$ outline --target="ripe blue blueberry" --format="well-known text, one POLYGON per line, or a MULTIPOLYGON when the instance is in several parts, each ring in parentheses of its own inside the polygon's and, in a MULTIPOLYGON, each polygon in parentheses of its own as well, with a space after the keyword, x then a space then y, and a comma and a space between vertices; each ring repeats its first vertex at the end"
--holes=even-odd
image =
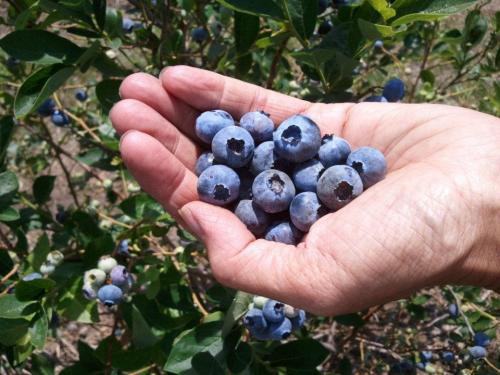
POLYGON ((318 3, 318 14, 321 14, 325 12, 329 5, 330 0, 319 0, 318 3))
POLYGON ((449 351, 446 351, 441 354, 442 358, 445 363, 449 363, 454 361, 454 355, 453 353, 449 351))
POLYGON ((453 303, 448 306, 448 311, 451 318, 455 319, 457 318, 459 314, 459 310, 458 306, 454 303, 453 303))
POLYGON ((308 232, 311 226, 324 215, 328 213, 328 210, 323 206, 314 192, 303 192, 294 197, 290 205, 290 218, 295 227, 304 232, 308 232))
POLYGON ((363 102, 374 102, 383 103, 387 103, 388 101, 384 96, 378 95, 373 95, 364 99, 363 102))
POLYGON ((284 304, 275 300, 269 299, 264 305, 263 310, 262 308, 263 315, 267 321, 267 322, 272 323, 280 323, 284 320, 285 316, 284 308, 285 306, 284 304))
POLYGON ((363 182, 363 186, 365 190, 385 178, 387 170, 387 163, 383 154, 377 149, 369 147, 361 147, 351 153, 347 159, 346 164, 357 171, 363 182))
POLYGON ((485 348, 481 346, 472 346, 474 347, 469 347, 468 350, 469 354, 475 359, 485 358, 487 356, 487 352, 485 348))
POLYGON ((270 115, 263 111, 256 111, 252 112, 249 112, 243 115, 240 120, 240 126, 249 132, 253 138, 255 142, 255 144, 259 144, 263 142, 272 140, 273 136, 274 126, 274 122, 270 119, 270 115))
POLYGON ((215 161, 213 153, 209 152, 203 152, 199 157, 196 162, 195 168, 195 172, 198 177, 203 171, 209 167, 214 165, 215 161))
POLYGON ((123 18, 122 23, 122 28, 123 32, 127 34, 132 32, 134 28, 135 24, 130 18, 123 18))
POLYGON ((403 99, 405 95, 405 86, 402 80, 397 78, 393 78, 386 83, 383 90, 383 96, 390 102, 395 102, 399 101, 403 99))
POLYGON ((268 229, 266 233, 264 238, 269 241, 278 242, 291 245, 295 245, 301 239, 302 233, 290 222, 286 220, 282 221, 274 222, 268 229))
POLYGON ((97 298, 97 292, 96 287, 90 284, 84 284, 82 290, 84 297, 89 300, 92 300, 97 298))
POLYGON ((120 286, 120 287, 126 284, 128 279, 129 274, 126 268, 122 265, 118 265, 114 267, 113 268, 110 273, 110 278, 113 285, 120 286))
POLYGON ((68 115, 63 111, 61 110, 54 110, 54 111, 51 116, 51 120, 55 126, 62 127, 63 127, 69 124, 70 122, 68 115))
POLYGON ((432 359, 432 352, 428 351, 421 351, 419 357, 420 355, 420 358, 421 362, 426 363, 431 361, 432 359))
POLYGON ((39 115, 44 116, 50 116, 54 111, 56 107, 56 103, 53 99, 49 98, 50 99, 47 99, 38 107, 37 112, 39 115))
POLYGON ((215 165, 208 168, 199 176, 197 188, 198 194, 201 200, 208 203, 221 206, 235 201, 239 197, 240 181, 238 174, 230 168, 224 165, 215 165))
POLYGON ((344 139, 340 137, 332 135, 325 135, 322 139, 322 143, 318 153, 319 159, 325 168, 335 165, 345 164, 347 158, 351 152, 351 148, 348 142, 344 139))
POLYGON ((273 135, 275 150, 278 155, 287 160, 298 163, 311 159, 317 154, 321 145, 321 137, 320 130, 317 124, 307 116, 301 115, 295 115, 285 120, 276 130, 273 135))
POLYGON ((247 226, 248 230, 257 235, 263 234, 269 225, 270 220, 269 215, 258 207, 253 201, 249 200, 241 200, 238 204, 235 210, 235 215, 247 226))
POLYGON ((267 170, 271 169, 275 169, 280 170, 285 172, 290 169, 291 163, 278 156, 274 149, 274 141, 267 141, 262 143, 255 148, 253 157, 251 163, 250 170, 255 176, 267 170))
POLYGON ((23 277, 22 280, 25 281, 30 281, 38 279, 41 279, 43 277, 40 273, 36 272, 34 272, 29 274, 28 274, 23 277))
POLYGON ((337 210, 343 207, 349 203, 363 192, 363 184, 360 176, 353 168, 343 165, 337 165, 329 168, 323 173, 318 182, 317 191, 318 197, 324 205, 333 210, 337 210))
POLYGON ((476 332, 474 336, 474 342, 476 346, 486 347, 491 343, 491 339, 490 338, 486 333, 482 332, 476 332))
POLYGON ((205 111, 196 119, 195 131, 197 135, 203 142, 211 144, 213 138, 222 128, 235 125, 234 121, 231 115, 225 111, 221 110, 205 111))
POLYGON ((86 91, 82 89, 77 89, 75 92, 75 97, 78 101, 83 102, 87 100, 88 96, 86 91))
POLYGON ((286 339, 291 335, 292 331, 292 324, 289 318, 284 318, 281 322, 277 323, 271 323, 268 328, 268 336, 270 340, 282 340, 286 339))
POLYGON ((130 255, 129 250, 129 244, 127 239, 126 239, 119 241, 118 250, 118 254, 122 256, 128 256, 130 255))
POLYGON ((200 44, 205 41, 208 37, 209 36, 208 32, 205 28, 201 27, 198 27, 194 29, 191 34, 192 38, 195 42, 200 44))
POLYGON ((301 328, 305 323, 306 319, 306 314, 304 310, 299 310, 298 314, 294 317, 290 318, 290 320, 292 324, 292 328, 293 330, 297 330, 301 328))
POLYGON ((69 216, 67 211, 63 209, 59 209, 55 216, 56 221, 62 224, 67 220, 68 216, 69 216))
POLYGON ((231 167, 236 168, 242 167, 249 163, 252 158, 255 146, 253 139, 249 132, 241 127, 234 126, 230 126, 222 129, 215 135, 212 141, 212 150, 215 160, 231 167))
POLYGON ((114 305, 120 303, 123 297, 123 293, 120 288, 112 284, 108 284, 101 287, 98 291, 97 296, 101 303, 109 307, 114 305))
POLYGON ((243 323, 248 329, 252 328, 252 330, 258 332, 263 333, 268 326, 268 324, 265 318, 261 309, 251 308, 245 315, 243 319, 243 323))
POLYGON ((318 34, 323 35, 327 34, 331 29, 332 31, 333 26, 332 22, 328 20, 325 20, 319 25, 318 30, 318 34))
POLYGON ((376 40, 374 44, 374 46, 376 49, 380 49, 383 48, 384 44, 382 40, 376 40))
POLYGON ((292 178, 296 188, 300 191, 306 191, 315 192, 316 190, 318 180, 321 174, 325 168, 319 160, 315 159, 312 159, 296 165, 293 171, 292 178))
POLYGON ((287 210, 296 193, 294 185, 290 177, 283 172, 274 169, 270 169, 259 174, 255 179, 252 186, 253 201, 266 212, 271 213, 275 213, 287 210))

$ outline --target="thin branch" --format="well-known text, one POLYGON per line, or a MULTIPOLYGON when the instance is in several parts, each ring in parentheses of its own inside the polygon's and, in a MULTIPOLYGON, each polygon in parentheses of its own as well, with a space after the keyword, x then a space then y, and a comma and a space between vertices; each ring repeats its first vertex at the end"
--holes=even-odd
POLYGON ((465 322, 470 334, 473 338, 475 333, 467 317, 463 311, 462 308, 460 301, 458 297, 452 288, 448 286, 447 288, 452 295, 455 300, 458 310, 460 314, 463 318, 465 322))
POLYGON ((266 88, 268 89, 272 89, 274 80, 276 77, 278 69, 278 65, 289 38, 287 36, 282 42, 274 55, 269 75, 268 79, 266 83, 266 88))
POLYGON ((0 286, 1 286, 8 280, 16 273, 19 267, 19 264, 16 264, 0 281, 0 286))
POLYGON ((10 242, 6 234, 0 229, 0 237, 5 244, 9 250, 13 251, 14 249, 14 247, 10 242))
POLYGON ((434 24, 432 34, 425 46, 424 55, 422 61, 420 65, 419 71, 412 86, 409 96, 408 101, 409 103, 413 102, 417 87, 421 78, 421 73, 425 70, 435 37, 436 24, 434 24))

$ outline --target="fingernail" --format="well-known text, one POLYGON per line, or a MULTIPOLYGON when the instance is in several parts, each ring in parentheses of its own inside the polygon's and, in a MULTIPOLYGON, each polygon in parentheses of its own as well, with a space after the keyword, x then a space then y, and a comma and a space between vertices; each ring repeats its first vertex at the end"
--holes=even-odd
POLYGON ((125 137, 130 133, 134 131, 135 130, 127 130, 126 132, 121 135, 119 142, 119 149, 121 149, 122 143, 125 137))
POLYGON ((183 206, 178 212, 181 217, 191 232, 196 235, 201 235, 202 233, 202 229, 189 207, 183 206))

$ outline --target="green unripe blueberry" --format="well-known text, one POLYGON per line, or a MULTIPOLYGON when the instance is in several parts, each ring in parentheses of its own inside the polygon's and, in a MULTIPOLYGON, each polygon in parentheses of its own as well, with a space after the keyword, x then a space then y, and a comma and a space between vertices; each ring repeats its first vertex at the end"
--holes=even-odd
POLYGON ((55 266, 57 266, 63 261, 64 257, 64 255, 59 251, 55 250, 48 253, 46 260, 46 262, 47 262, 55 266))
POLYGON ((109 256, 104 256, 99 259, 98 264, 98 268, 106 273, 109 273, 117 264, 117 262, 113 257, 109 256))
POLYGON ((105 283, 106 278, 106 274, 102 269, 98 269, 96 268, 85 272, 84 277, 84 284, 88 284, 93 286, 94 287, 98 287, 105 283))
POLYGON ((270 298, 259 296, 254 296, 253 301, 254 307, 260 309, 262 309, 264 305, 269 299, 270 298))
POLYGON ((45 275, 48 275, 54 272, 55 270, 55 265, 52 264, 46 261, 40 267, 40 272, 45 275))
POLYGON ((285 305, 284 310, 285 316, 289 318, 293 318, 298 316, 300 311, 300 309, 297 309, 289 305, 285 305))

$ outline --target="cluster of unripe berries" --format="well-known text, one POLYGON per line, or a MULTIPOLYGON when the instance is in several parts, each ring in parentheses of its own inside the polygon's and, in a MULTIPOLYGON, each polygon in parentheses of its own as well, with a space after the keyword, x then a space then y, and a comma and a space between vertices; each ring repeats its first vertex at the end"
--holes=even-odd
POLYGON ((111 256, 105 256, 100 258, 96 268, 86 271, 84 275, 84 281, 82 290, 85 297, 90 300, 97 299, 106 306, 110 307, 120 303, 123 299, 125 294, 129 291, 133 284, 133 278, 125 266, 121 265, 111 256))
POLYGON ((24 281, 30 281, 40 279, 53 273, 58 265, 62 263, 64 256, 60 251, 55 250, 48 253, 44 261, 40 267, 39 272, 34 272, 26 275, 21 279, 24 281))
MULTIPOLYGON (((69 124, 70 122, 69 116, 61 109, 57 109, 56 102, 51 98, 44 101, 37 109, 37 113, 41 116, 45 117, 50 116, 51 120, 54 125, 59 127, 63 127, 69 124)), ((88 96, 85 90, 81 89, 77 89, 75 92, 75 97, 78 101, 83 102, 87 100, 88 96)))
POLYGON ((249 305, 249 309, 243 318, 243 323, 253 337, 260 340, 280 340, 288 338, 292 332, 301 328, 304 324, 306 319, 306 315, 304 310, 296 309, 291 306, 263 297, 255 296, 252 303, 249 305))

